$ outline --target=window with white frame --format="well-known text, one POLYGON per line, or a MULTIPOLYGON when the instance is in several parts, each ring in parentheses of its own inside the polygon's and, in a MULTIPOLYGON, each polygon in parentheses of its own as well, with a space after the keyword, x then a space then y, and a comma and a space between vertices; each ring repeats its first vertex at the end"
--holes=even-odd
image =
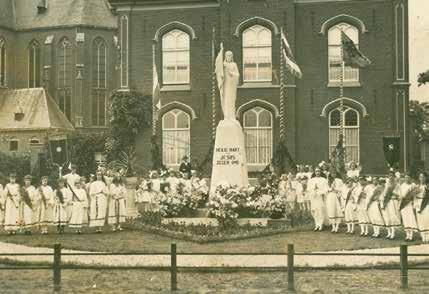
POLYGON ((5 87, 6 85, 6 43, 3 38, 0 37, 0 87, 5 87))
POLYGON ((181 110, 177 109, 173 109, 163 115, 162 120, 162 141, 163 163, 170 166, 173 165, 179 165, 183 156, 187 155, 189 158, 190 154, 190 116, 185 112, 181 110))
POLYGON ((360 127, 359 113, 354 109, 348 107, 344 107, 343 113, 338 109, 334 109, 330 112, 329 117, 329 149, 330 157, 336 146, 337 146, 340 134, 343 134, 343 141, 345 149, 345 160, 359 162, 360 149, 359 138, 359 125, 360 127), (342 128, 340 127, 342 122, 342 128))
POLYGON ((128 53, 129 47, 129 39, 128 41, 129 33, 129 28, 128 17, 124 14, 120 19, 121 40, 120 47, 121 70, 120 79, 122 88, 127 88, 128 86, 129 76, 128 78, 129 57, 128 53))
POLYGON ((104 40, 100 38, 94 39, 93 47, 93 51, 92 64, 93 68, 92 81, 92 126, 106 126, 106 61, 107 55, 106 44, 104 40))
MULTIPOLYGON (((329 82, 339 82, 341 73, 343 69, 342 65, 341 50, 342 45, 341 40, 341 33, 342 31, 347 34, 350 38, 355 43, 358 48, 359 44, 359 30, 355 27, 349 24, 345 23, 341 23, 334 26, 329 29, 328 35, 329 75, 329 82)), ((346 66, 343 73, 344 82, 355 82, 359 81, 359 69, 346 66)))
POLYGON ((255 25, 248 28, 243 32, 242 43, 243 41, 243 80, 246 82, 253 82, 272 81, 272 31, 260 25, 255 25))
POLYGON ((189 84, 190 78, 190 38, 188 34, 178 29, 175 29, 163 35, 162 40, 162 52, 163 74, 162 73, 163 80, 163 84, 189 84))
POLYGON ((272 158, 273 144, 273 121, 271 112, 261 107, 255 107, 245 112, 243 116, 243 126, 245 138, 245 143, 247 163, 251 165, 266 165, 270 163, 272 158))
POLYGON ((30 44, 29 48, 28 49, 28 84, 29 88, 36 88, 41 86, 41 51, 40 46, 38 42, 34 40, 30 44))
POLYGON ((71 119, 71 95, 72 73, 72 47, 70 43, 67 38, 63 38, 58 45, 57 60, 58 83, 57 94, 58 94, 57 99, 60 110, 64 113, 69 120, 71 119))

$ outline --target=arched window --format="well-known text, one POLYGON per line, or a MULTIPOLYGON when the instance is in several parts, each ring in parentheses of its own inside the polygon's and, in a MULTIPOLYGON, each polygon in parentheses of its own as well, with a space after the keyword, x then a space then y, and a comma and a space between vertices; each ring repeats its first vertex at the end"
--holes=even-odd
MULTIPOLYGON (((342 31, 348 35, 353 41, 358 48, 359 42, 359 30, 355 27, 349 24, 345 23, 340 23, 330 28, 328 34, 328 38, 329 70, 329 82, 339 82, 342 69, 341 47, 341 33, 342 31)), ((345 82, 354 81, 359 81, 359 69, 346 66, 343 73, 344 80, 345 82)))
POLYGON ((261 107, 255 107, 245 112, 243 118, 243 122, 245 138, 245 143, 247 163, 251 165, 265 165, 269 164, 272 158, 273 140, 273 121, 271 112, 261 107))
POLYGON ((243 79, 245 82, 266 81, 272 81, 272 31, 260 25, 255 25, 250 27, 243 32, 243 79))
POLYGON ((92 68, 93 66, 92 83, 92 126, 106 126, 106 62, 107 56, 106 43, 100 38, 96 38, 93 44, 92 68))
POLYGON ((129 28, 128 17, 124 14, 120 19, 120 35, 121 37, 120 42, 121 74, 120 73, 121 87, 123 88, 127 88, 129 79, 128 75, 129 59, 128 51, 129 45, 129 28))
POLYGON ((3 40, 5 39, 0 38, 0 87, 6 87, 6 42, 3 40))
POLYGON ((72 46, 67 38, 63 38, 60 42, 57 49, 57 61, 58 83, 58 94, 57 98, 59 107, 69 120, 71 120, 71 95, 72 73, 72 46))
POLYGON ((334 151, 339 139, 339 135, 343 133, 346 161, 352 161, 359 162, 359 123, 360 125, 359 117, 359 113, 354 109, 348 107, 344 107, 343 114, 338 108, 332 110, 329 114, 329 145, 330 155, 334 151), (343 130, 341 130, 341 122, 343 125, 343 130), (343 119, 341 121, 341 115, 343 115, 343 119))
POLYGON ((162 49, 163 77, 163 84, 188 84, 190 79, 190 38, 188 34, 178 29, 175 29, 163 35, 162 40, 162 49))
POLYGON ((40 140, 36 137, 32 137, 29 142, 31 146, 32 145, 35 144, 39 144, 40 142, 40 140))
POLYGON ((166 165, 179 165, 183 156, 187 155, 188 157, 190 154, 190 116, 182 110, 177 109, 173 109, 163 115, 162 120, 162 131, 163 163, 166 165))
POLYGON ((28 63, 29 61, 28 70, 28 87, 31 88, 36 88, 41 86, 41 51, 39 43, 36 41, 32 41, 29 46, 28 51, 28 63))

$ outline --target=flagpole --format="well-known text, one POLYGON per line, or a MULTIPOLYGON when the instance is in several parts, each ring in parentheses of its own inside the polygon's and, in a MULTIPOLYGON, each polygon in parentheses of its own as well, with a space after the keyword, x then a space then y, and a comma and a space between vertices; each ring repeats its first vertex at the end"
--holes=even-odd
MULTIPOLYGON (((155 136, 156 134, 157 115, 157 107, 155 104, 155 97, 152 97, 152 113, 152 135, 155 136)), ((152 50, 153 68, 153 84, 154 82, 155 77, 154 75, 155 71, 157 74, 156 67, 156 58, 155 54, 156 46, 154 42, 152 45, 152 50)), ((151 94, 154 95, 154 93, 151 94)))
POLYGON ((217 115, 216 108, 216 82, 215 61, 216 56, 215 47, 215 36, 216 30, 215 26, 213 26, 212 31, 212 90, 211 96, 212 102, 212 139, 215 139, 216 133, 216 123, 217 123, 216 119, 217 115))
POLYGON ((344 161, 346 162, 345 142, 344 125, 344 98, 343 100, 344 94, 344 79, 345 67, 343 45, 341 40, 340 53, 341 66, 340 77, 340 107, 340 134, 342 135, 343 139, 343 147, 342 145, 344 152, 344 161))
POLYGON ((281 27, 280 44, 280 138, 281 140, 285 139, 285 102, 286 90, 284 84, 285 76, 284 69, 284 65, 285 61, 283 53, 284 47, 282 37, 284 33, 282 28, 281 27))

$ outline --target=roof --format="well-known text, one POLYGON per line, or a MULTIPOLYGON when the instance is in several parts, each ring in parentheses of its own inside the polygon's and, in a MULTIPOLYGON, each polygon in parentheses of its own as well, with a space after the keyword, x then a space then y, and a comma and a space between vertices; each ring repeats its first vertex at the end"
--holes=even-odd
POLYGON ((28 89, 9 90, 9 89, 0 90, 0 131, 14 131, 37 130, 48 130, 72 131, 75 129, 72 125, 61 111, 56 103, 43 88, 32 88, 28 89), (15 113, 19 112, 24 114, 22 119, 18 120, 15 120, 15 113))
POLYGON ((47 10, 42 13, 38 13, 37 5, 38 1, 32 0, 0 0, 0 3, 6 1, 14 1, 16 14, 15 21, 16 21, 15 28, 18 30, 35 29, 40 28, 74 26, 82 25, 87 26, 117 29, 117 21, 111 10, 107 0, 48 0, 47 10))

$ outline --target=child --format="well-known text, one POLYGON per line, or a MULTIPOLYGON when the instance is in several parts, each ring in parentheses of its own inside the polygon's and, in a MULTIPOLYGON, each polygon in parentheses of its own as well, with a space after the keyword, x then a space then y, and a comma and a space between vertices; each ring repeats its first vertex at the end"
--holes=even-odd
POLYGON ((84 217, 86 210, 88 201, 87 200, 87 194, 81 183, 81 179, 76 179, 75 186, 73 190, 74 194, 72 196, 72 205, 71 216, 69 226, 71 228, 76 228, 76 233, 81 235, 81 229, 84 221, 84 217))
POLYGON ((101 172, 97 170, 96 176, 96 180, 90 184, 90 196, 91 200, 90 209, 90 227, 96 227, 96 232, 101 234, 102 230, 101 228, 105 225, 107 210, 107 200, 106 196, 108 191, 107 187, 103 180, 103 176, 101 172))
POLYGON ((31 184, 32 176, 28 175, 24 177, 24 186, 21 191, 21 198, 20 205, 22 225, 25 234, 31 234, 31 229, 35 224, 35 220, 36 212, 33 216, 33 210, 37 211, 36 210, 36 203, 38 198, 38 194, 36 188, 31 184))
POLYGON ((304 211, 306 208, 305 200, 304 197, 305 197, 304 192, 304 188, 302 182, 303 181, 299 178, 298 177, 295 183, 295 187, 296 195, 297 199, 298 207, 301 211, 304 211))
POLYGON ((126 208, 125 201, 127 194, 126 188, 121 184, 121 178, 115 177, 112 182, 110 188, 109 209, 108 222, 112 227, 113 232, 117 230, 122 231, 121 223, 124 223, 126 220, 126 208))
POLYGON ((70 190, 65 187, 66 182, 63 178, 58 181, 58 187, 55 191, 53 212, 54 218, 53 224, 57 227, 58 231, 60 234, 64 233, 65 226, 68 222, 68 218, 66 209, 69 199, 69 194, 68 194, 70 190))
POLYGON ((53 218, 54 193, 52 188, 48 184, 48 177, 45 176, 41 178, 41 186, 39 187, 40 203, 40 211, 39 224, 41 228, 41 234, 48 234, 48 225, 52 224, 53 218))
POLYGON ((152 197, 152 181, 149 179, 142 179, 141 184, 138 186, 136 194, 136 201, 138 210, 141 215, 142 215, 147 212, 150 211, 150 204, 152 197))
MULTIPOLYGON (((357 222, 357 218, 355 210, 356 208, 356 204, 354 194, 354 179, 352 178, 347 178, 346 183, 347 184, 343 186, 342 192, 341 190, 342 198, 342 207, 344 212, 345 222, 347 226, 347 230, 346 234, 354 234, 355 223, 357 222)), ((357 182, 357 177, 356 180, 357 182)))
POLYGON ((19 209, 20 187, 16 182, 16 174, 12 173, 9 177, 9 183, 5 186, 4 190, 5 204, 5 215, 4 228, 8 233, 10 235, 15 235, 19 227, 19 209))

